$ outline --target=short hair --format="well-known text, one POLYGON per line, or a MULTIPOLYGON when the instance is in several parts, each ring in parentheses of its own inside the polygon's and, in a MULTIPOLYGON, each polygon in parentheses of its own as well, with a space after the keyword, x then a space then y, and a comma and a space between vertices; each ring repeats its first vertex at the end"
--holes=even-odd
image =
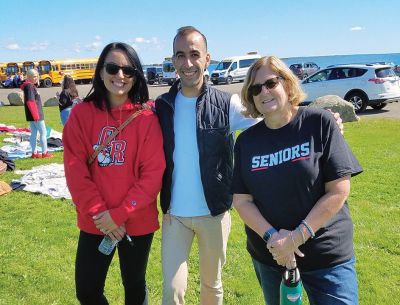
POLYGON ((92 87, 87 95, 84 99, 85 102, 93 102, 98 109, 103 109, 103 102, 104 100, 107 111, 111 112, 111 103, 108 94, 108 92, 101 77, 101 70, 103 69, 106 57, 112 50, 120 50, 125 53, 131 65, 136 69, 135 80, 133 85, 128 94, 128 96, 133 104, 142 104, 148 101, 149 97, 148 89, 139 57, 133 47, 125 43, 119 42, 114 42, 106 45, 99 57, 96 67, 92 87))
POLYGON ((254 84, 255 77, 259 69, 264 66, 269 65, 273 72, 282 78, 284 88, 287 93, 289 103, 295 106, 302 102, 305 99, 306 95, 301 88, 298 79, 282 60, 275 56, 266 56, 257 60, 250 68, 246 76, 241 92, 241 98, 242 104, 245 108, 242 112, 243 116, 255 118, 262 117, 262 115, 256 108, 252 94, 249 91, 250 86, 254 84))
POLYGON ((37 69, 33 68, 31 69, 29 69, 26 73, 27 77, 38 76, 39 74, 37 69))
POLYGON ((205 45, 206 51, 207 53, 207 40, 204 34, 199 31, 199 30, 192 26, 183 26, 185 27, 180 27, 177 31, 177 33, 174 38, 173 41, 173 53, 175 53, 175 43, 178 38, 186 36, 190 34, 191 33, 195 32, 199 33, 202 37, 205 45))

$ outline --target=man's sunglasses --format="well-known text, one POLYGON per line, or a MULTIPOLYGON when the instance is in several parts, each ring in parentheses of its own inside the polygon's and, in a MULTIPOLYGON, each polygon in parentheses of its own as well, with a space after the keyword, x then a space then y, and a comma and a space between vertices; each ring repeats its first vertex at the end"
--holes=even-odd
POLYGON ((119 71, 121 69, 123 73, 126 77, 131 78, 136 75, 137 71, 137 69, 131 66, 120 66, 113 63, 106 63, 104 66, 107 73, 111 75, 116 75, 119 71))
POLYGON ((278 85, 280 80, 284 78, 280 77, 275 77, 265 81, 263 84, 256 84, 249 86, 249 92, 252 96, 256 96, 260 94, 262 90, 263 85, 264 86, 269 90, 274 89, 278 85))

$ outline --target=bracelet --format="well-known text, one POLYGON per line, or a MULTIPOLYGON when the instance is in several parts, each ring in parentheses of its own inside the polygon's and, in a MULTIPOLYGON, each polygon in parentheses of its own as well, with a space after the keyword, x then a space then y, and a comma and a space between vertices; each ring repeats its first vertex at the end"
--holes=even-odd
POLYGON ((315 237, 315 234, 313 230, 305 220, 302 220, 301 223, 302 224, 304 225, 310 234, 312 239, 313 238, 315 237))
POLYGON ((304 234, 301 228, 300 229, 300 225, 295 229, 297 230, 300 232, 302 239, 304 245, 306 241, 305 238, 304 234))

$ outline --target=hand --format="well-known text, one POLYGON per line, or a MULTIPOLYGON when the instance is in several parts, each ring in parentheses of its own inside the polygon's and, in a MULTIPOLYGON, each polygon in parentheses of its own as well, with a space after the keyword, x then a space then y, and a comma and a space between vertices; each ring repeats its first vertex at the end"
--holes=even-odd
MULTIPOLYGON (((277 236, 270 242, 268 242, 267 247, 270 252, 274 258, 278 263, 278 260, 281 261, 286 258, 290 255, 294 253, 301 257, 305 256, 298 248, 300 244, 295 243, 293 237, 293 232, 283 229, 282 229, 276 234, 277 236)), ((285 261, 284 263, 286 263, 286 259, 285 261)))
POLYGON ((331 112, 334 117, 339 128, 342 135, 344 134, 344 126, 342 120, 342 118, 341 118, 339 113, 335 112, 334 114, 331 109, 326 109, 330 112, 331 112))
POLYGON ((60 94, 57 90, 56 95, 56 96, 59 100, 60 94))
POLYGON ((109 211, 105 211, 93 216, 94 223, 98 229, 102 232, 107 235, 117 229, 118 227, 113 220, 110 215, 109 211))
POLYGON ((297 267, 297 264, 296 259, 294 253, 293 255, 289 255, 287 258, 287 261, 285 263, 285 267, 290 270, 291 270, 297 267))
POLYGON ((119 241, 123 239, 126 233, 126 230, 124 226, 121 226, 107 234, 112 240, 117 240, 119 241))

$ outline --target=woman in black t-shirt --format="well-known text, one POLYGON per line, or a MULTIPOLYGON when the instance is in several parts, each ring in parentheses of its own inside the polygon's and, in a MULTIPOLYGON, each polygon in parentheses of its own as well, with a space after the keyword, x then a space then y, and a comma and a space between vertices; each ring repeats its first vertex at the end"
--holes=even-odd
POLYGON ((298 267, 311 304, 358 304, 358 293, 352 235, 353 227, 346 200, 350 190, 350 177, 363 171, 345 141, 332 115, 325 110, 300 107, 297 105, 305 98, 296 77, 278 57, 262 57, 250 68, 242 90, 242 102, 245 108, 244 114, 254 118, 263 116, 264 120, 243 132, 238 138, 235 147, 235 164, 232 191, 234 195, 233 204, 246 225, 247 241, 247 248, 252 257, 255 270, 263 291, 266 303, 270 305, 279 304, 279 287, 283 266, 290 268, 298 267))

